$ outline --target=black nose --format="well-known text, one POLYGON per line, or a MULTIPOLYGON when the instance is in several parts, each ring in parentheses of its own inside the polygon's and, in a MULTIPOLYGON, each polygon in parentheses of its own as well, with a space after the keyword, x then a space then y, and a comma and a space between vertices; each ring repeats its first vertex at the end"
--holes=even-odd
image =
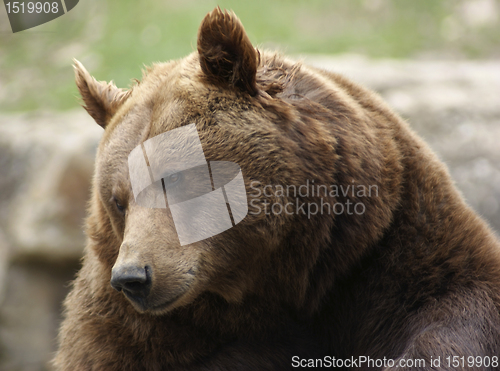
POLYGON ((151 270, 149 266, 142 267, 126 265, 113 268, 110 282, 112 287, 118 291, 123 291, 127 296, 138 297, 146 297, 149 293, 151 286, 151 270))

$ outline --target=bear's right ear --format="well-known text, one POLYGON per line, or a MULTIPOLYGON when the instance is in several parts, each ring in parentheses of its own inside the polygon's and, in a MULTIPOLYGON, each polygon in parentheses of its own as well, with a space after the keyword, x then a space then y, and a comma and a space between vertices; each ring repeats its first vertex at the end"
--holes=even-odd
POLYGON ((131 90, 125 91, 116 87, 113 83, 99 82, 92 77, 80 62, 74 59, 75 81, 84 103, 84 107, 87 111, 101 127, 105 128, 118 109, 126 100, 130 94, 131 90))
POLYGON ((197 45, 201 69, 206 76, 218 82, 235 86, 253 95, 257 94, 256 75, 257 68, 259 61, 258 53, 251 43, 240 21, 233 12, 223 11, 217 6, 211 13, 207 14, 203 20, 199 29, 197 45))

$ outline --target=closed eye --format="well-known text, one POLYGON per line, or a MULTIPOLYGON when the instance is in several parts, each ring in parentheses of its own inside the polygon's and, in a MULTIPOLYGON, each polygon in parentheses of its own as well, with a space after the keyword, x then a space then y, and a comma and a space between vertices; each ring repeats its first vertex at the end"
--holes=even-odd
POLYGON ((181 181, 182 177, 182 173, 180 172, 176 173, 171 174, 164 178, 165 186, 167 188, 171 187, 175 185, 181 181))
POLYGON ((114 195, 112 198, 112 200, 114 203, 117 210, 123 215, 125 214, 126 210, 126 206, 125 206, 121 203, 120 202, 114 195))

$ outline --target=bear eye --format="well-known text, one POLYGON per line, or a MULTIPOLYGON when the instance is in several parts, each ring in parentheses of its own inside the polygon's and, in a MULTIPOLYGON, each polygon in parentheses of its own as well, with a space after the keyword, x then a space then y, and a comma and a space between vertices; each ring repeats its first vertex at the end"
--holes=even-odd
POLYGON ((117 209, 121 214, 125 214, 126 207, 121 204, 115 196, 113 196, 113 202, 114 202, 117 209))
POLYGON ((181 176, 177 173, 173 174, 172 173, 169 177, 169 181, 170 183, 174 183, 178 181, 180 177, 181 176))
POLYGON ((174 185, 179 182, 179 181, 181 178, 181 173, 173 173, 175 174, 170 174, 166 179, 166 183, 170 186, 174 185))

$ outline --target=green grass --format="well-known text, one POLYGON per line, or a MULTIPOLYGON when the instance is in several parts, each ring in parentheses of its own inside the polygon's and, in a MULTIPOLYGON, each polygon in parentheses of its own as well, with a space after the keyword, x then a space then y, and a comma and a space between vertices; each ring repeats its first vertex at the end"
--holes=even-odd
MULTIPOLYGON (((14 34, 5 26, 6 16, 0 13, 0 21, 5 24, 0 27, 0 110, 4 112, 42 109, 63 110, 77 107, 77 92, 74 86, 70 60, 74 57, 80 60, 98 80, 114 80, 119 87, 128 87, 132 78, 140 78, 143 65, 182 57, 195 50, 197 29, 204 15, 218 5, 222 8, 233 9, 243 22, 252 42, 263 48, 277 48, 289 54, 318 54, 357 53, 376 58, 413 58, 427 55, 452 58, 494 58, 500 56, 500 28, 499 21, 470 26, 466 24, 459 4, 469 1, 433 0, 332 0, 287 1, 257 0, 251 1, 171 0, 139 1, 135 0, 97 1, 82 0, 71 12, 53 21, 35 28, 14 34)), ((499 0, 491 0, 500 10, 499 0)))

